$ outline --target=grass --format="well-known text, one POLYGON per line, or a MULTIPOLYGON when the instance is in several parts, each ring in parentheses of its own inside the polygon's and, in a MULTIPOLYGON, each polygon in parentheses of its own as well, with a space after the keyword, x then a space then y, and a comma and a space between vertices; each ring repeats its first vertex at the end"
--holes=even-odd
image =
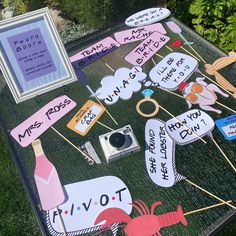
POLYGON ((19 176, 15 165, 12 160, 6 145, 5 144, 2 135, 0 135, 0 236, 32 236, 41 235, 36 219, 33 213, 29 202, 19 176))

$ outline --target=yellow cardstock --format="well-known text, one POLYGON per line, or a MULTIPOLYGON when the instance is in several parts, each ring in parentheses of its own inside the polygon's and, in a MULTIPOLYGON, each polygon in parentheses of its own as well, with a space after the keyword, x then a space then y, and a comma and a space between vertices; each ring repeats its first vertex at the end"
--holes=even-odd
POLYGON ((68 128, 83 136, 85 136, 88 132, 93 126, 100 117, 105 111, 105 108, 102 106, 96 103, 89 99, 77 113, 70 121, 67 125, 68 128))

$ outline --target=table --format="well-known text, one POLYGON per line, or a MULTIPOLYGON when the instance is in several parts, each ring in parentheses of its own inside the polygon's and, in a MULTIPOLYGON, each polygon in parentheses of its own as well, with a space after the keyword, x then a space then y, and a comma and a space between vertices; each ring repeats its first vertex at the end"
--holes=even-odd
MULTIPOLYGON (((162 213, 174 210, 180 202, 185 212, 217 203, 217 201, 182 180, 171 188, 161 188, 152 183, 148 177, 144 160, 144 127, 147 120, 137 114, 135 105, 142 97, 140 92, 135 93, 131 99, 126 101, 121 100, 113 106, 108 107, 110 113, 117 119, 119 126, 115 125, 108 115, 103 115, 99 120, 115 129, 130 124, 132 127, 141 146, 141 152, 108 164, 105 160, 97 135, 107 132, 105 128, 96 124, 86 136, 82 137, 65 127, 69 121, 88 99, 88 92, 80 83, 76 82, 38 97, 16 105, 9 89, 1 77, 0 84, 0 122, 5 134, 5 138, 11 152, 12 157, 16 164, 35 213, 38 219, 43 235, 49 235, 46 223, 45 212, 41 208, 33 176, 35 160, 31 146, 22 149, 9 134, 12 129, 59 94, 65 94, 77 102, 77 107, 56 123, 54 127, 73 143, 78 146, 89 140, 94 146, 103 164, 90 166, 79 153, 61 138, 51 129, 47 131, 39 137, 43 142, 44 151, 55 166, 63 185, 71 183, 108 175, 113 175, 122 179, 128 187, 133 199, 143 199, 149 206, 156 201, 162 201, 164 206, 159 208, 158 213, 162 213)), ((176 167, 179 172, 204 188, 225 200, 236 201, 236 190, 234 186, 236 179, 235 173, 233 172, 210 140, 206 138, 207 144, 203 145, 200 141, 184 146, 176 145, 176 167)), ((188 227, 177 225, 160 230, 163 235, 210 235, 235 216, 235 211, 227 206, 223 206, 187 217, 188 227)), ((95 89, 99 87, 100 80, 103 76, 113 74, 103 61, 108 62, 111 67, 115 69, 124 66, 130 68, 130 64, 124 61, 123 57, 140 42, 135 42, 120 47, 104 57, 87 66, 83 69, 90 79, 90 86, 95 89)), ((186 38, 194 42, 194 46, 209 64, 226 55, 221 51, 175 19, 171 18, 181 27, 186 38)), ((107 29, 93 33, 65 46, 68 54, 72 55, 84 48, 116 32, 128 28, 123 24, 119 24, 107 29)), ((175 115, 179 114, 187 110, 186 102, 157 89, 153 96, 163 106, 175 115)), ((227 142, 215 127, 213 134, 217 142, 235 164, 235 156, 236 142, 227 142)), ((229 80, 233 81, 236 72, 236 68, 233 64, 222 72, 229 80)), ((220 97, 224 104, 236 109, 234 98, 224 99, 220 97)), ((231 115, 227 110, 223 110, 222 114, 209 113, 214 120, 220 117, 231 115)), ((150 59, 142 68, 147 74, 154 65, 150 59)), ((161 110, 156 117, 165 121, 171 118, 161 110)), ((169 53, 168 49, 164 48, 158 52, 162 55, 169 53)), ((168 31, 172 41, 179 37, 168 31)), ((117 235, 124 235, 124 231, 120 229, 117 235)), ((201 62, 199 69, 204 72, 204 67, 201 62)), ((101 233, 101 235, 111 235, 109 231, 101 233)), ((154 59, 157 63, 160 59, 155 55, 154 59)), ((133 210, 132 217, 138 216, 133 210)), ((184 52, 178 49, 179 52, 184 52)))

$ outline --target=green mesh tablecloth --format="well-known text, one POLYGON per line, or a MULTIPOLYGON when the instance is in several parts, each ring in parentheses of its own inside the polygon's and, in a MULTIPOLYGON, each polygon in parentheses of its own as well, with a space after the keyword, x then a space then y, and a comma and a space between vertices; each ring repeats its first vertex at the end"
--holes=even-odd
MULTIPOLYGON (((155 185, 148 177, 145 164, 144 153, 144 129, 146 120, 137 114, 134 106, 142 97, 140 92, 135 93, 131 99, 127 101, 121 100, 108 108, 120 125, 116 126, 106 114, 101 117, 100 121, 115 129, 130 124, 133 129, 142 148, 140 153, 107 164, 98 140, 99 135, 108 132, 103 126, 95 125, 84 138, 65 127, 68 122, 89 98, 88 91, 77 82, 70 84, 67 89, 63 87, 41 96, 37 99, 32 99, 16 105, 8 88, 1 79, 0 108, 0 120, 14 160, 17 165, 35 212, 39 220, 43 233, 48 234, 45 222, 45 212, 41 210, 33 175, 35 162, 35 158, 31 146, 22 149, 9 135, 10 130, 20 123, 59 94, 65 94, 78 103, 77 107, 53 126, 67 138, 76 145, 80 145, 89 140, 94 146, 101 159, 102 164, 89 166, 80 153, 70 146, 50 128, 40 136, 46 155, 56 167, 62 183, 67 184, 108 175, 115 175, 124 181, 130 190, 133 199, 143 199, 149 206, 156 201, 162 201, 163 205, 159 207, 158 213, 162 213, 175 210, 178 204, 182 205, 185 212, 218 203, 216 200, 190 185, 185 181, 178 182, 173 188, 162 188, 155 185)), ((183 146, 176 145, 176 167, 178 171, 192 181, 225 200, 231 200, 236 202, 236 175, 216 148, 211 140, 206 137, 207 144, 197 141, 191 144, 183 146)), ((209 235, 220 227, 236 213, 229 206, 222 206, 207 211, 186 216, 188 221, 188 227, 179 224, 161 230, 162 235, 209 235)), ((217 59, 225 55, 218 49, 178 22, 181 27, 186 38, 194 43, 193 47, 211 64, 217 59)), ((128 28, 123 24, 100 32, 96 32, 66 46, 70 56, 107 36, 112 36, 114 32, 128 28)), ((155 90, 153 97, 158 100, 160 104, 175 115, 182 113, 188 109, 185 101, 160 90, 155 90)), ((113 74, 100 59, 83 69, 90 79, 90 85, 93 90, 97 89, 103 76, 113 74)), ((123 58, 140 42, 136 42, 122 46, 103 58, 114 69, 124 66, 131 67, 123 58)), ((215 139, 225 152, 231 161, 236 165, 236 141, 227 142, 216 128, 212 131, 215 139)), ((221 72, 235 85, 236 68, 233 64, 221 72)), ((234 98, 225 99, 220 95, 219 101, 235 109, 236 105, 234 98)), ((231 115, 230 111, 224 109, 221 115, 209 112, 213 119, 231 115)), ((150 59, 143 67, 143 71, 148 74, 154 64, 150 59)), ((170 118, 165 112, 161 111, 155 116, 165 121, 170 118)), ((162 55, 166 55, 171 52, 165 47, 158 52, 162 55)), ((172 42, 179 37, 168 31, 172 42)), ((193 81, 199 74, 195 73, 188 81, 193 81)), ((199 69, 204 72, 204 64, 200 63, 199 69)), ((117 235, 124 235, 124 230, 120 229, 117 235)), ((159 56, 153 56, 156 62, 160 61, 159 56)), ((111 235, 110 230, 100 235, 111 235)), ((132 217, 136 217, 137 213, 133 210, 132 217)), ((176 51, 184 53, 181 49, 177 47, 176 51)))

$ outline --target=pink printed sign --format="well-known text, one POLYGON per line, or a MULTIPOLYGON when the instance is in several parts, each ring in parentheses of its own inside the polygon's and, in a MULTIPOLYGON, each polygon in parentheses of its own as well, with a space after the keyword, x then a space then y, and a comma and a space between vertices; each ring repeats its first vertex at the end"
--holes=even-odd
POLYGON ((158 32, 162 34, 166 34, 167 33, 165 29, 161 23, 156 23, 156 24, 135 28, 123 31, 117 32, 114 34, 115 38, 120 44, 124 44, 133 42, 146 39, 148 37, 154 32, 158 32))
POLYGON ((141 66, 145 63, 161 48, 170 40, 170 38, 164 35, 157 32, 153 32, 153 33, 135 48, 125 57, 125 60, 133 65, 137 65, 141 66))
POLYGON ((70 58, 70 62, 71 60, 73 66, 77 69, 80 69, 86 66, 104 56, 108 54, 120 46, 120 44, 112 38, 110 37, 108 37, 104 39, 76 54, 71 57, 70 58))
POLYGON ((37 138, 51 126, 71 110, 76 106, 76 103, 67 96, 63 95, 54 99, 31 116, 11 131, 11 134, 16 141, 23 147, 25 147, 29 145, 33 141, 37 138))

